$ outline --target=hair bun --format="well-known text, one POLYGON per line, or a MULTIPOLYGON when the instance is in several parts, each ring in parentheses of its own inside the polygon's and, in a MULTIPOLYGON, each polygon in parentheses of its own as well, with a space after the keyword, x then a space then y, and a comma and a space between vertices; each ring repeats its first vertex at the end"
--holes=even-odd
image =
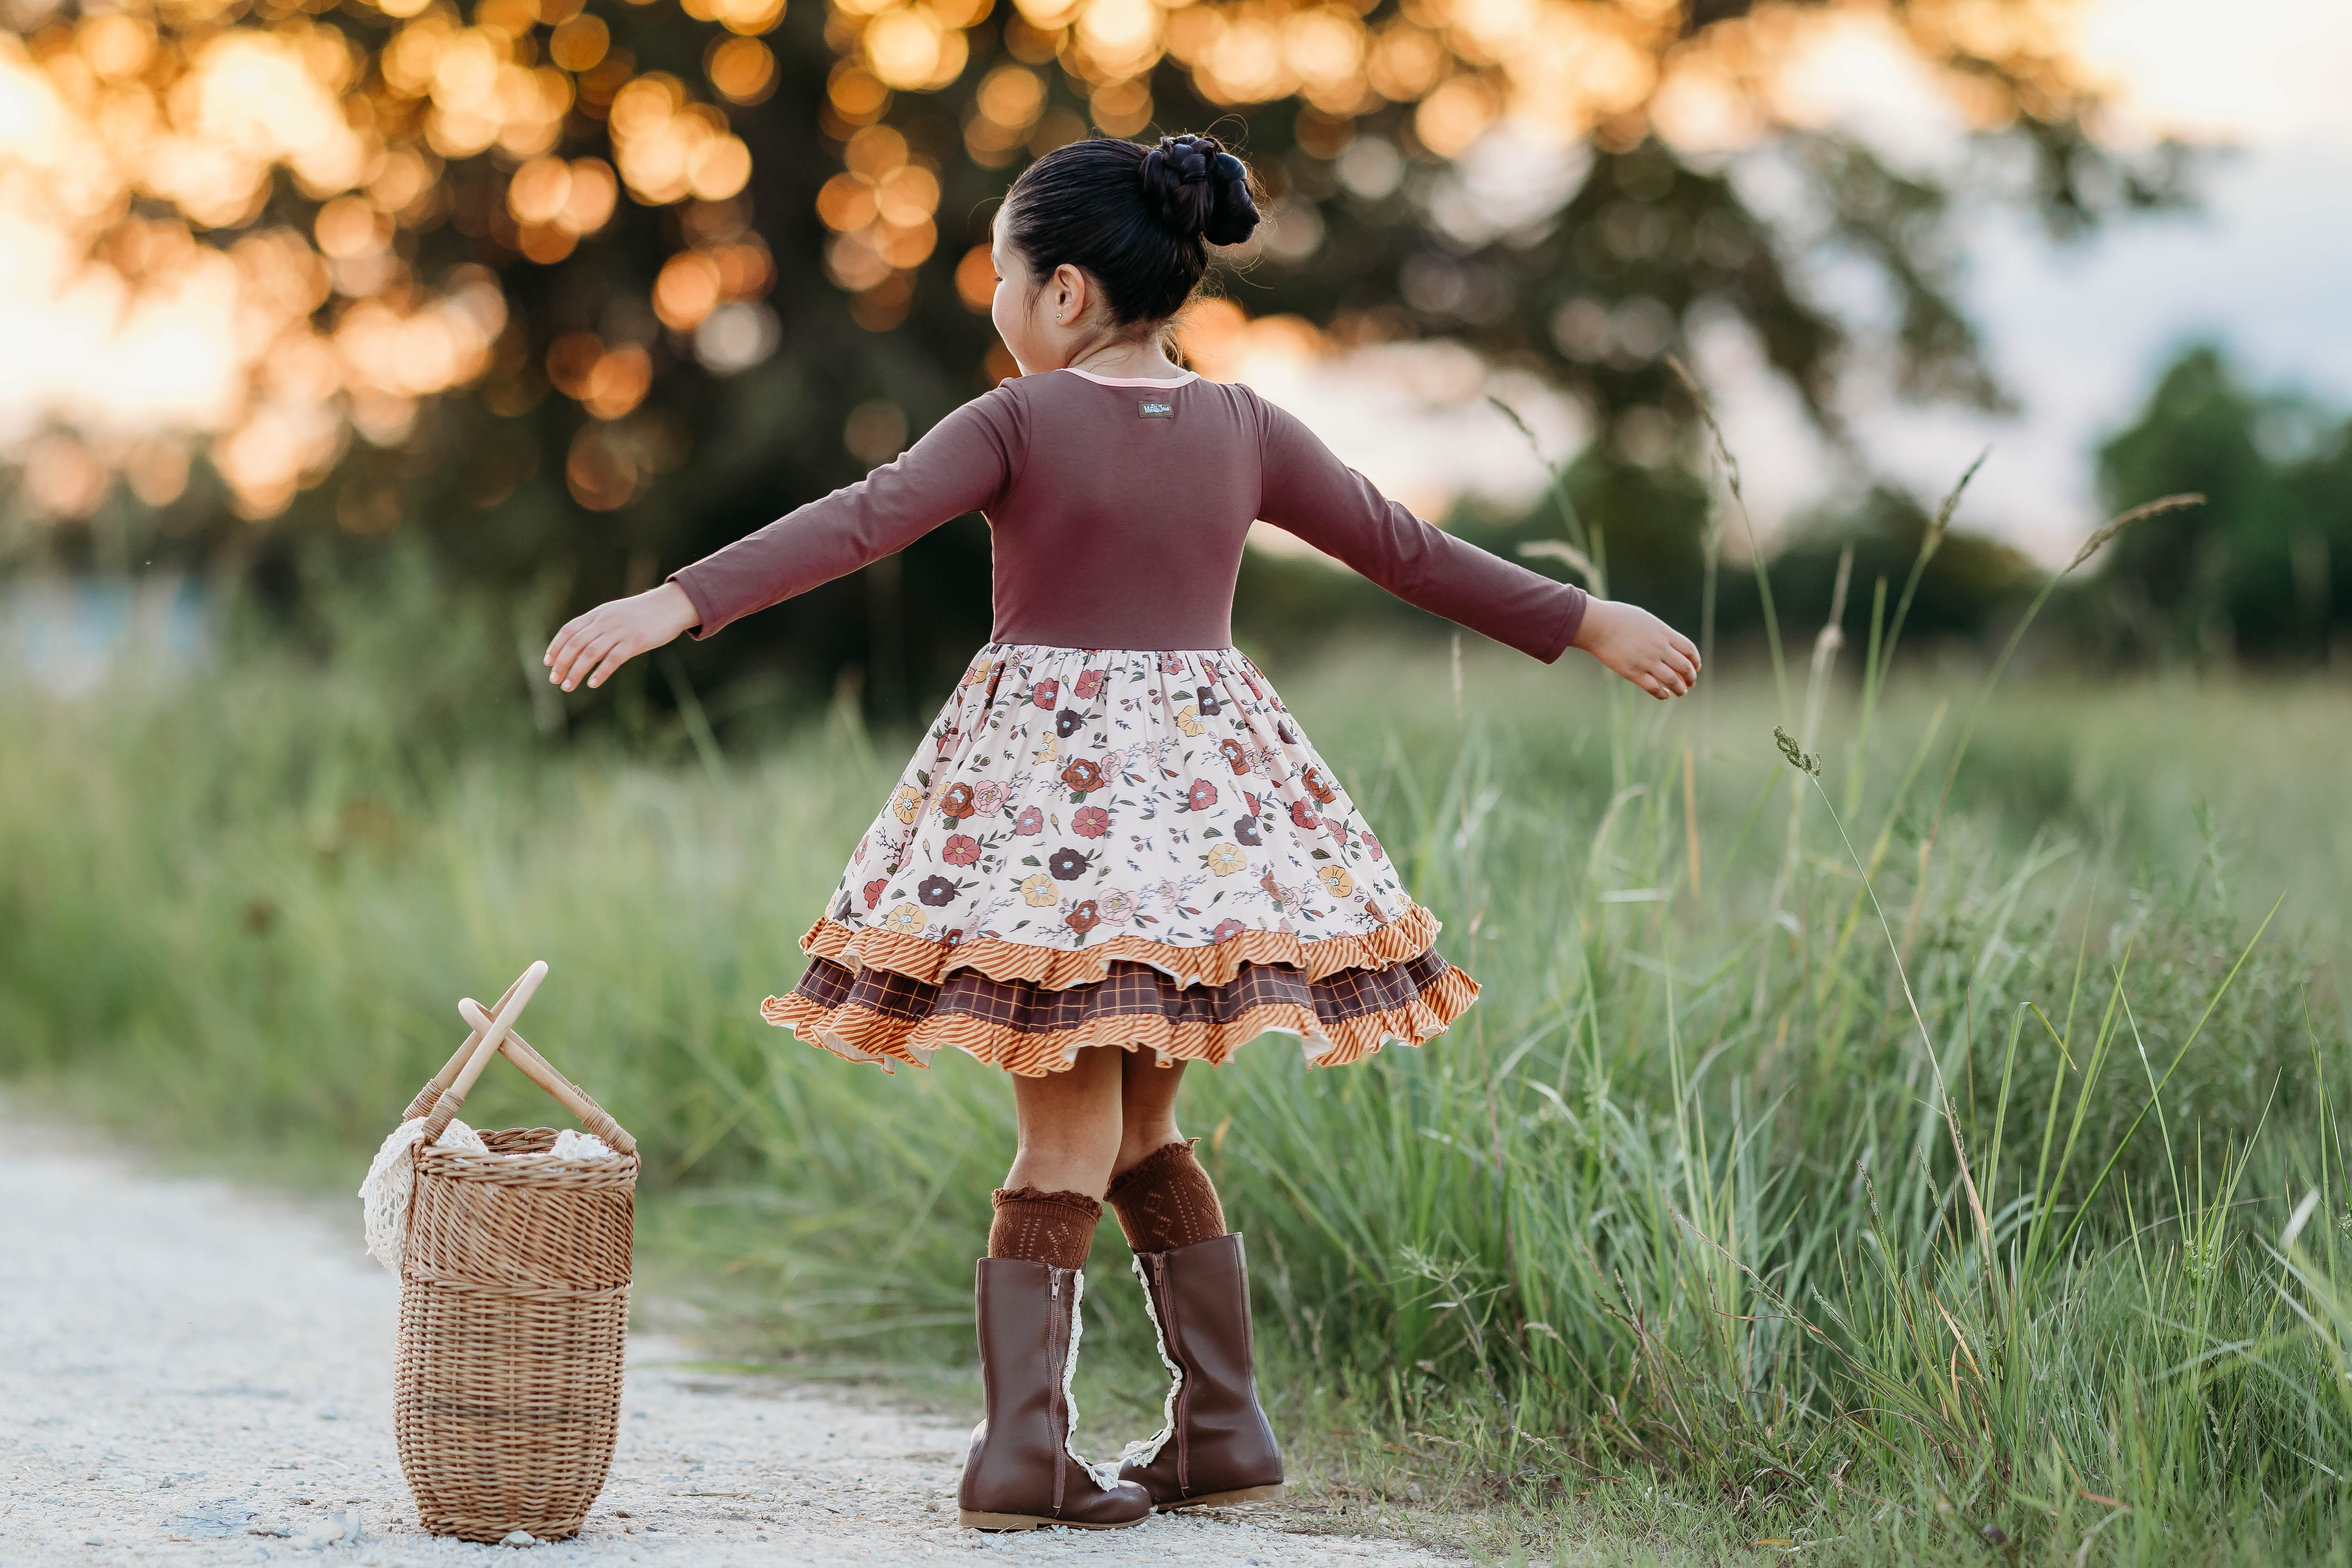
POLYGON ((1147 198, 1162 222, 1184 238, 1197 237, 1219 246, 1240 244, 1250 237, 1260 219, 1246 165, 1214 137, 1188 133, 1163 137, 1141 163, 1140 176, 1147 198))

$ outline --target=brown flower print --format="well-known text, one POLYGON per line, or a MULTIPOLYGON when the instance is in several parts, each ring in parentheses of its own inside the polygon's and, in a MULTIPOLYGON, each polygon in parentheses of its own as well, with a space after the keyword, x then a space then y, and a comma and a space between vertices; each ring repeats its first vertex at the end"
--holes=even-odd
POLYGON ((1195 694, 1198 712, 1204 717, 1215 716, 1222 711, 1221 704, 1213 687, 1204 685, 1196 689, 1195 694))
POLYGON ((1075 708, 1066 708, 1057 714, 1055 726, 1057 736, 1066 739, 1084 726, 1084 717, 1080 710, 1075 708))
POLYGON ((1075 792, 1081 794, 1088 793, 1104 788, 1105 781, 1100 769, 1095 762, 1082 758, 1072 761, 1060 774, 1063 783, 1075 792))
POLYGON ((1079 903, 1065 917, 1066 922, 1074 931, 1083 935, 1099 924, 1099 912, 1095 900, 1084 900, 1079 903))
POLYGON ((942 795, 940 800, 940 811, 950 821, 960 821, 974 814, 975 794, 972 784, 958 782, 949 786, 942 795))
POLYGON ((1263 841, 1258 823, 1254 816, 1243 816, 1234 819, 1232 828, 1233 836, 1236 842, 1250 847, 1260 847, 1263 841))
POLYGON ((1088 838, 1099 838, 1109 829, 1109 816, 1108 811, 1102 807, 1090 805, 1080 808, 1073 816, 1072 828, 1078 836, 1088 838))
POLYGON ((1195 780, 1187 790, 1187 804, 1190 809, 1196 812, 1206 811, 1214 805, 1219 796, 1219 792, 1214 784, 1205 780, 1195 780))
POLYGON ((1044 814, 1040 808, 1033 805, 1024 810, 1016 819, 1013 830, 1016 836, 1034 836, 1042 832, 1045 823, 1044 814))
POLYGON ((1235 739, 1228 737, 1220 742, 1219 750, 1234 774, 1246 774, 1250 771, 1251 758, 1247 748, 1235 739))
POLYGON ((917 896, 924 905, 935 908, 943 907, 954 900, 958 890, 955 884, 944 877, 935 875, 925 879, 917 887, 917 896))
POLYGON ((982 850, 977 840, 970 835, 957 834, 947 838, 941 849, 941 858, 950 865, 958 867, 968 867, 977 863, 982 850))

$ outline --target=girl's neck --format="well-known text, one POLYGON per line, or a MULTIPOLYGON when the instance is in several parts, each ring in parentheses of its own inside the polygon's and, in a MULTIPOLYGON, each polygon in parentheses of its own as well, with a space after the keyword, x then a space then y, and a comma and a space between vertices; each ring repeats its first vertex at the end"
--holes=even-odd
POLYGON ((1157 334, 1149 339, 1121 341, 1082 351, 1072 356, 1064 368, 1110 379, 1174 380, 1186 375, 1183 368, 1171 361, 1162 349, 1157 334))

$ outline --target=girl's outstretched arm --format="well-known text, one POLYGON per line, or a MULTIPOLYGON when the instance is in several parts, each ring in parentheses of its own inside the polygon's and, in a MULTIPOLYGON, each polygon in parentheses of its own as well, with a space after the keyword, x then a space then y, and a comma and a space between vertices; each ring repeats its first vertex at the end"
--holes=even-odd
POLYGON ((1009 394, 999 389, 951 412, 898 459, 683 569, 649 593, 606 603, 564 625, 544 655, 551 680, 570 691, 582 680, 595 688, 630 658, 667 643, 688 629, 705 638, 738 617, 811 589, 898 550, 950 518, 990 506, 1011 479, 1025 433, 1009 394))
POLYGON ((1661 700, 1685 693, 1699 675, 1696 647, 1653 615, 1632 605, 1598 599, 1469 544, 1421 520, 1345 465, 1297 419, 1273 405, 1252 397, 1259 412, 1264 477, 1260 517, 1324 551, 1405 600, 1549 663, 1572 646, 1586 651, 1610 669, 1661 700))
POLYGON ((1571 644, 1593 657, 1605 667, 1660 700, 1686 694, 1698 677, 1701 662, 1698 651, 1691 640, 1649 612, 1633 605, 1589 597, 1584 616, 1571 644))

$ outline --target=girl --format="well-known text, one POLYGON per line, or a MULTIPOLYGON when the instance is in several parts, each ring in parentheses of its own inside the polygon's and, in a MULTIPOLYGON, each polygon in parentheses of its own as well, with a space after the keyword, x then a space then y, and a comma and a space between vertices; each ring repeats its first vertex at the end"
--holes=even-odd
POLYGON ((898 459, 631 597, 604 605, 562 626, 545 659, 566 691, 692 629, 698 637, 898 550, 952 517, 981 510, 992 528, 994 630, 855 853, 829 906, 800 943, 812 958, 795 989, 763 1005, 766 1019, 853 1061, 920 1063, 951 1045, 1011 1074, 1019 1141, 975 1282, 985 1405, 960 1482, 962 1523, 979 1528, 1120 1527, 1162 1510, 1277 1496, 1283 1464, 1255 1396, 1243 1247, 1172 1113, 1187 1063, 1221 1063, 1263 1031, 1297 1034, 1311 1065, 1353 1063, 1393 1038, 1416 1047, 1450 1026, 1478 992, 1433 945, 1439 922, 1408 894, 1378 840, 1256 666, 1230 645, 1230 600, 1252 520, 1288 530, 1409 601, 1549 662, 1573 645, 1660 700, 1686 692, 1700 669, 1696 647, 1641 608, 1599 600, 1461 542, 1383 498, 1290 416, 1244 387, 1204 381, 1167 356, 1170 325, 1202 279, 1209 248, 1246 240, 1260 218, 1247 169, 1209 136, 1083 141, 1045 154, 1016 180, 993 225, 994 325, 1024 374, 951 413, 898 459), (1078 1457, 1070 1399, 1085 1261, 1106 1198, 1130 1244, 1172 1383, 1163 1431, 1105 1465, 1078 1457))

